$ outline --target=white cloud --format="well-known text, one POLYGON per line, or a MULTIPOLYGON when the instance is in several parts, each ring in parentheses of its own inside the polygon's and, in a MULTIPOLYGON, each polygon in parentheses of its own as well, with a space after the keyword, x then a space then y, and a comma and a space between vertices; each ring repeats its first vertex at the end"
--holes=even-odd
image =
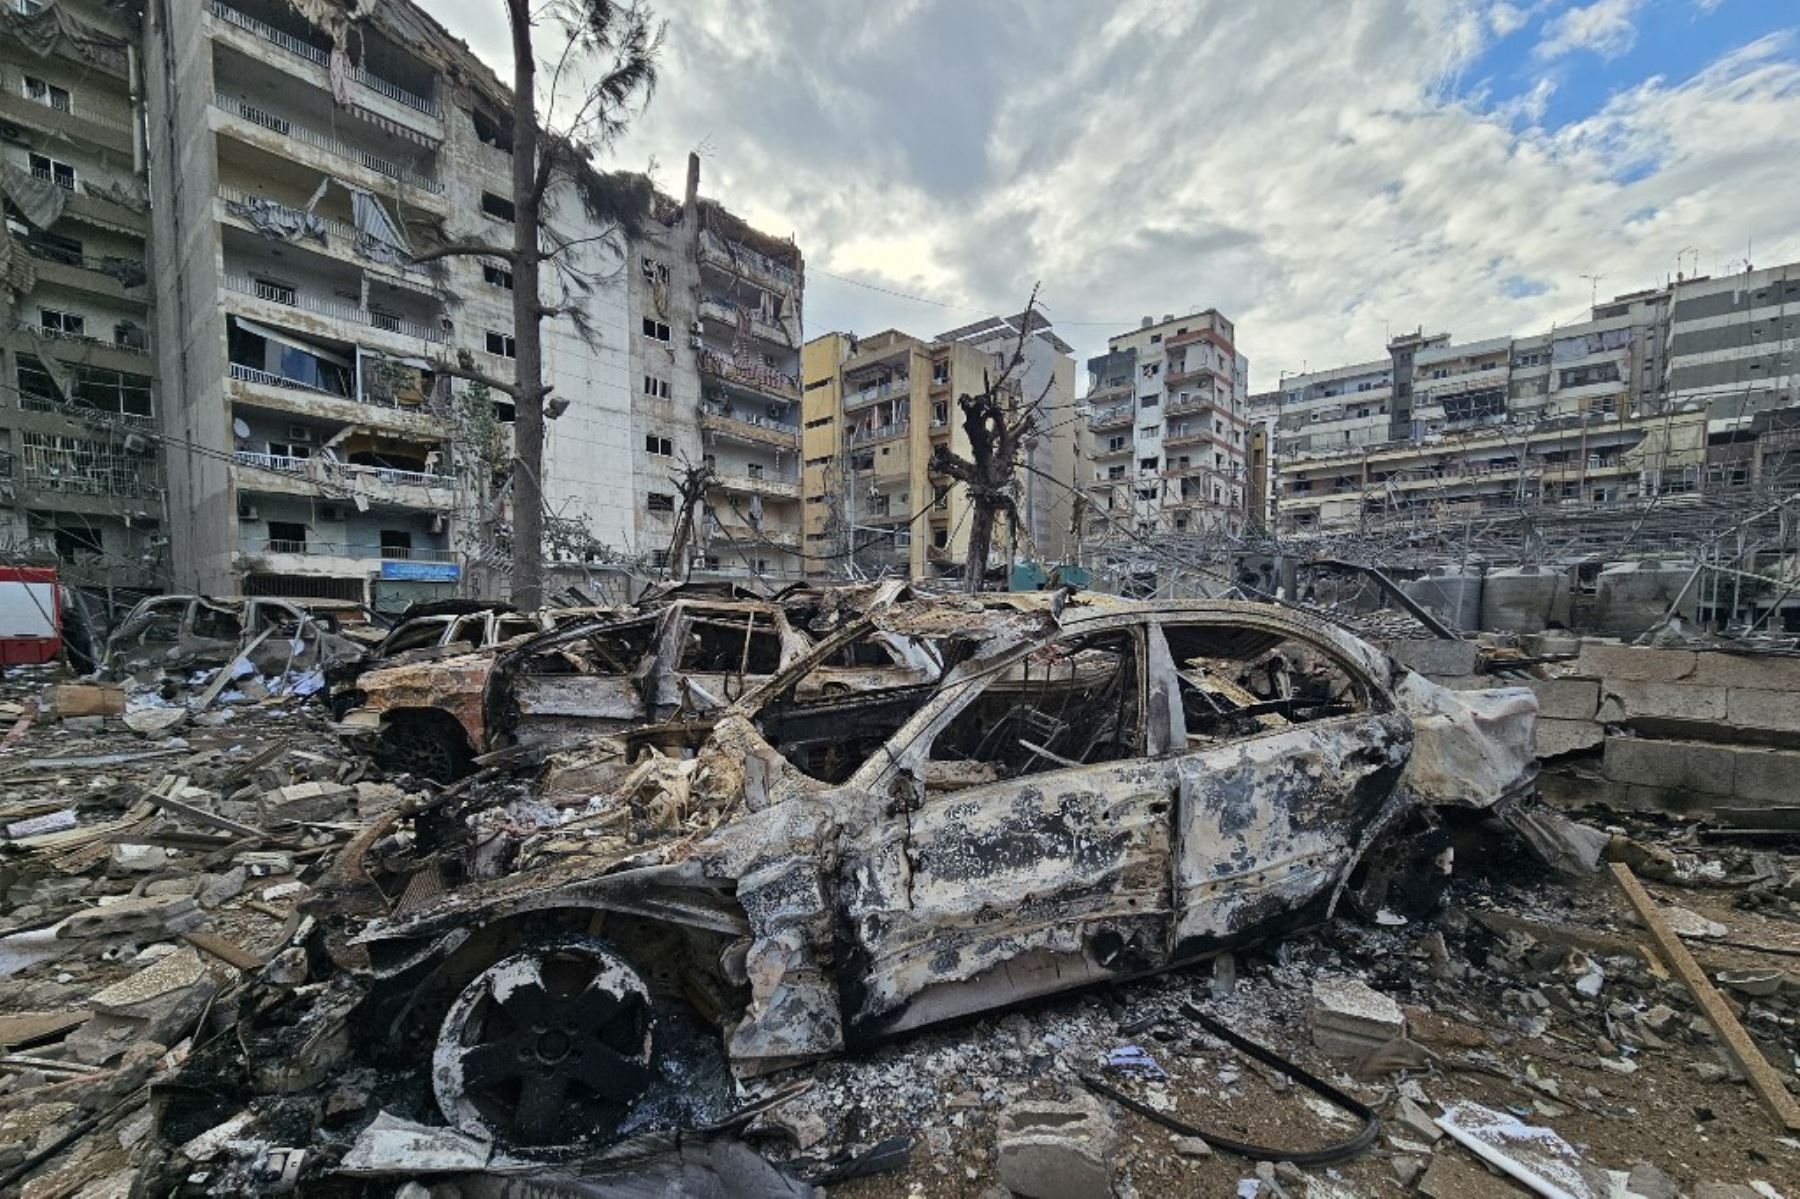
POLYGON ((1487 17, 1488 23, 1495 36, 1503 38, 1518 30, 1526 24, 1528 17, 1526 10, 1505 0, 1497 0, 1488 9, 1487 17))
POLYGON ((1595 0, 1590 4, 1570 8, 1545 22, 1542 39, 1533 49, 1537 57, 1548 60, 1581 50, 1587 50, 1609 60, 1629 51, 1635 43, 1637 32, 1633 17, 1643 0, 1595 0))
MULTIPOLYGON (((1793 162, 1800 161, 1800 72, 1790 40, 1765 37, 1686 79, 1647 78, 1572 127, 1541 129, 1548 83, 1496 110, 1443 92, 1446 75, 1481 72, 1465 0, 1370 0, 1325 6, 1026 0, 1017 4, 916 3, 871 42, 859 8, 817 0, 737 0, 728 12, 702 0, 657 0, 672 22, 660 91, 614 157, 619 166, 659 160, 664 187, 679 188, 687 150, 706 143, 703 190, 770 231, 796 236, 809 261, 806 330, 904 328, 926 336, 990 311, 1014 310, 1039 278, 1052 312, 1066 336, 1084 356, 1143 316, 1216 305, 1236 322, 1256 387, 1272 386, 1278 371, 1376 358, 1387 333, 1422 325, 1470 338, 1544 329, 1585 309, 1591 272, 1620 292, 1661 281, 1682 246, 1699 246, 1707 269, 1754 237, 1760 262, 1800 260, 1800 219, 1791 202, 1793 162), (938 300, 922 305, 840 282, 825 272, 938 300)), ((505 40, 488 0, 460 0, 467 18, 451 26, 478 45, 505 40)))

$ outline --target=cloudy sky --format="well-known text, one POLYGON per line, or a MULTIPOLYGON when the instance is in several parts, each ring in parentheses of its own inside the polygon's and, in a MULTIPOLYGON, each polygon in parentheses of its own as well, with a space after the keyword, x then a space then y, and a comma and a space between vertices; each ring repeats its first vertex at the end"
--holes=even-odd
MULTIPOLYGON (((689 149, 703 153, 703 190, 769 231, 796 236, 808 260, 807 331, 903 329, 926 337, 989 312, 1017 310, 1035 279, 1061 331, 1082 359, 1139 318, 1215 306, 1235 320, 1256 390, 1274 386, 1279 373, 1377 357, 1387 334, 1421 325, 1469 338, 1531 332, 1581 317, 1595 283, 1603 296, 1660 283, 1679 268, 1710 273, 1800 259, 1800 5, 1790 0, 1056 0, 651 0, 668 24, 659 91, 615 153, 616 166, 653 167, 660 185, 678 193, 689 149)), ((426 0, 428 7, 504 73, 507 37, 500 0, 426 0)))

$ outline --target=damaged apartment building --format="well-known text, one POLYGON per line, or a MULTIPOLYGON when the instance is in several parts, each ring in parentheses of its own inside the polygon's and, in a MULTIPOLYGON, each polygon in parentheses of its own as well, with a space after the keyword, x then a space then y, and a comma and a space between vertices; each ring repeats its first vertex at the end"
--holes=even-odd
MULTIPOLYGON (((1272 438, 1271 526, 1283 535, 1326 536, 1410 523, 1434 528, 1529 507, 1588 520, 1594 547, 1610 544, 1609 516, 1653 502, 1671 511, 1778 483, 1791 471, 1786 459, 1796 436, 1797 375, 1793 366, 1800 267, 1785 266, 1723 277, 1678 280, 1668 287, 1622 295, 1594 306, 1589 319, 1534 336, 1454 343, 1448 334, 1410 334, 1391 341, 1385 359, 1283 378, 1280 390, 1255 397, 1251 407, 1272 438)), ((1680 528, 1673 528, 1669 549, 1680 549, 1680 528)))
MULTIPOLYGON (((144 28, 156 310, 172 548, 167 583, 180 590, 339 600, 394 611, 415 600, 506 591, 513 411, 507 397, 446 368, 510 382, 514 371, 513 274, 505 260, 460 255, 418 265, 413 257, 449 241, 510 245, 512 233, 510 94, 464 45, 413 4, 216 0, 151 5, 144 28)), ((578 201, 552 188, 545 222, 570 247, 546 283, 586 318, 552 317, 543 326, 545 383, 551 387, 544 453, 546 555, 553 579, 589 584, 664 565, 682 461, 716 461, 715 514, 740 512, 764 548, 716 564, 724 574, 795 569, 766 545, 798 542, 797 423, 781 406, 797 404, 801 260, 793 245, 765 237, 698 195, 696 171, 684 202, 662 201, 641 247, 593 227, 578 201)), ((701 565, 713 566, 729 515, 701 529, 701 565)))
POLYGON ((154 434, 160 401, 151 364, 152 288, 148 285, 146 239, 149 229, 140 120, 142 75, 133 21, 117 7, 92 0, 67 0, 55 5, 9 4, 0 9, 0 262, 0 549, 8 562, 55 563, 69 580, 103 588, 142 589, 157 584, 166 552, 160 457, 154 434))
POLYGON ((1086 484, 1092 505, 1085 529, 1095 562, 1127 567, 1144 556, 1142 538, 1157 536, 1238 535, 1246 520, 1248 430, 1248 360, 1236 350, 1234 324, 1213 308, 1179 317, 1143 318, 1139 329, 1109 338, 1109 353, 1089 359, 1086 430, 1093 470, 1086 484))
POLYGON ((1074 550, 1069 533, 1078 447, 1074 424, 1060 416, 1072 406, 1073 358, 1046 318, 1036 312, 992 318, 941 334, 929 341, 893 329, 865 337, 835 331, 810 340, 804 348, 804 458, 805 528, 809 570, 817 577, 837 576, 847 562, 859 576, 898 575, 917 580, 959 576, 967 556, 972 506, 965 490, 930 471, 931 458, 940 446, 967 460, 971 450, 957 399, 980 394, 1017 348, 1024 360, 1005 385, 1012 411, 1038 404, 1038 433, 1022 445, 1018 496, 1022 529, 998 531, 996 560, 1067 561, 1074 550))

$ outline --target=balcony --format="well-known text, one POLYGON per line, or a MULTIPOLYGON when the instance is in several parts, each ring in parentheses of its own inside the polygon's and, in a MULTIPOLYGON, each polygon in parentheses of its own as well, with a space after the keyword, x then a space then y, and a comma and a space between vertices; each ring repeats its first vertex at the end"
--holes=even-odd
POLYGON ((213 102, 215 107, 258 128, 327 153, 410 187, 438 196, 445 192, 444 184, 433 177, 413 172, 381 156, 331 135, 311 129, 284 116, 264 110, 233 96, 216 93, 213 102))
POLYGON ((847 411, 892 398, 910 397, 910 376, 897 376, 880 382, 854 388, 846 387, 842 400, 842 407, 847 411))
POLYGON ((1207 442, 1215 442, 1225 445, 1209 427, 1196 429, 1172 430, 1166 432, 1163 441, 1165 448, 1172 448, 1189 445, 1195 445, 1207 442))
POLYGON ((35 269, 38 280, 141 305, 147 303, 144 293, 148 280, 145 265, 140 261, 119 257, 95 257, 70 252, 60 247, 27 238, 16 241, 30 256, 42 264, 35 269))
POLYGON ((1204 378, 1210 378, 1230 382, 1223 374, 1213 368, 1205 366, 1198 366, 1191 369, 1171 373, 1166 376, 1165 383, 1166 388, 1173 389, 1195 382, 1204 378))
POLYGON ((66 108, 40 102, 22 95, 22 81, 11 67, 0 71, 0 119, 22 124, 61 140, 98 146, 120 155, 130 155, 132 147, 132 131, 126 108, 117 115, 96 106, 85 98, 66 108))
POLYGON ((699 355, 699 366, 702 373, 712 376, 722 383, 749 391, 790 401, 798 401, 800 397, 800 384, 798 378, 759 363, 740 365, 714 351, 702 349, 699 355))
POLYGON ((263 195, 247 192, 227 184, 220 184, 216 194, 226 207, 226 219, 242 223, 247 230, 262 237, 262 232, 246 213, 234 209, 257 209, 279 218, 294 231, 289 240, 302 248, 319 249, 375 275, 392 272, 401 276, 413 287, 435 291, 435 280, 426 266, 372 260, 356 253, 358 231, 349 223, 285 204, 263 195))
POLYGON ((859 445, 905 436, 910 431, 910 421, 900 421, 872 427, 858 427, 850 430, 846 444, 859 445))
MULTIPOLYGON (((135 359, 147 358, 151 353, 150 335, 147 330, 137 329, 130 340, 120 340, 118 333, 112 341, 80 334, 73 334, 62 330, 45 328, 30 320, 20 319, 14 323, 17 330, 44 341, 76 347, 83 356, 95 350, 101 351, 103 356, 109 353, 128 355, 135 359)), ((134 363, 141 367, 143 363, 134 363)))
POLYGON ((459 563, 461 556, 458 551, 446 548, 404 547, 316 541, 293 541, 248 537, 241 540, 240 551, 246 554, 277 554, 374 560, 446 563, 459 563))
POLYGON ((741 442, 791 449, 797 448, 801 431, 799 426, 762 416, 712 404, 703 404, 700 424, 703 430, 741 442))
MULTIPOLYGON (((242 12, 220 0, 212 0, 210 10, 214 18, 280 49, 296 57, 329 70, 331 54, 329 49, 312 43, 242 12)), ((394 102, 434 118, 441 118, 441 110, 435 99, 418 95, 358 66, 350 69, 350 75, 359 85, 394 102)))
POLYGON ((787 331, 779 325, 764 318, 760 311, 739 304, 727 297, 712 292, 703 296, 698 310, 703 318, 717 321, 735 331, 746 316, 752 335, 766 342, 791 349, 794 343, 787 331))
POLYGON ((1216 397, 1209 392, 1182 399, 1178 397, 1168 401, 1163 410, 1166 415, 1175 415, 1202 412, 1217 407, 1216 397))
POLYGON ((1089 429, 1097 432, 1105 429, 1130 427, 1135 418, 1135 406, 1129 402, 1093 412, 1089 418, 1089 429))
POLYGON ((798 499, 800 495, 798 474, 765 472, 760 475, 739 474, 716 475, 713 486, 727 492, 757 495, 777 499, 798 499))
POLYGON ((441 329, 411 321, 387 313, 375 312, 340 300, 323 298, 295 290, 274 287, 250 277, 226 274, 222 279, 225 290, 300 311, 435 344, 444 344, 447 336, 441 329))
POLYGON ((1209 342, 1226 354, 1235 355, 1234 345, 1222 335, 1213 330, 1203 328, 1173 335, 1166 338, 1164 344, 1165 351, 1171 350, 1200 341, 1209 342))
POLYGON ((738 242, 730 241, 709 230, 701 230, 699 261, 730 273, 736 274, 767 286, 772 290, 798 292, 800 288, 799 273, 791 266, 771 258, 738 242))

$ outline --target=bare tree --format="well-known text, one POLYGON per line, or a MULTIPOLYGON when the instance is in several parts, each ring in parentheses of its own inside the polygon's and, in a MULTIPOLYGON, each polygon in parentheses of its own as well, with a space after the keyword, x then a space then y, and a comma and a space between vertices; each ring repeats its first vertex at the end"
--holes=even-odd
POLYGON ((1014 378, 1025 364, 1024 345, 1032 326, 1039 287, 1035 284, 1020 323, 1016 340, 997 373, 984 369, 982 393, 960 395, 957 400, 971 453, 966 459, 940 444, 934 451, 929 470, 965 485, 972 505, 972 520, 965 569, 964 591, 971 593, 981 590, 992 549, 994 530, 998 516, 1005 512, 1014 531, 1020 526, 1015 484, 1022 449, 1037 433, 1037 413, 1050 388, 1050 384, 1028 404, 1020 402, 1014 378))
POLYGON ((624 131, 636 103, 653 92, 662 31, 640 0, 505 0, 511 29, 514 66, 512 125, 513 242, 507 247, 479 241, 450 241, 417 255, 418 263, 468 255, 508 262, 513 279, 515 369, 511 383, 480 372, 466 352, 456 363, 439 363, 442 373, 480 383, 511 398, 514 408, 512 600, 526 610, 542 604, 544 567, 543 437, 549 388, 544 382, 541 323, 556 316, 570 320, 584 337, 593 337, 582 300, 599 280, 581 266, 576 252, 593 243, 617 244, 618 236, 633 234, 649 217, 654 192, 648 178, 636 173, 598 171, 592 160, 624 131), (589 219, 580 236, 571 236, 554 226, 556 196, 572 193, 589 219), (554 65, 540 101, 537 34, 549 31, 560 46, 545 62, 554 65))

